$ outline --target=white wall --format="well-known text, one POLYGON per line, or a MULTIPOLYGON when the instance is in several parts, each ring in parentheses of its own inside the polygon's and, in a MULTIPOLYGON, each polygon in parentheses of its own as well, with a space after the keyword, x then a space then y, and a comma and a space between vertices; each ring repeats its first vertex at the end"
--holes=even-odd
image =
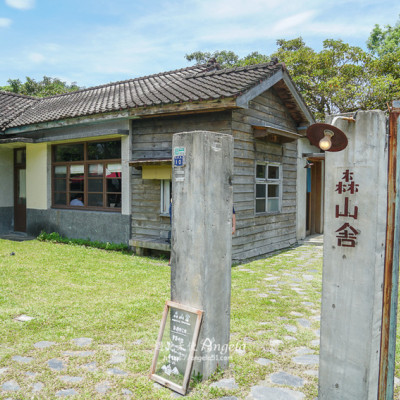
POLYGON ((39 144, 26 144, 26 177, 27 199, 27 209, 33 209, 44 210, 48 208, 48 201, 49 197, 48 186, 48 158, 47 143, 41 143, 39 144))
POLYGON ((0 207, 13 207, 14 203, 14 196, 13 173, 13 148, 0 148, 0 207))

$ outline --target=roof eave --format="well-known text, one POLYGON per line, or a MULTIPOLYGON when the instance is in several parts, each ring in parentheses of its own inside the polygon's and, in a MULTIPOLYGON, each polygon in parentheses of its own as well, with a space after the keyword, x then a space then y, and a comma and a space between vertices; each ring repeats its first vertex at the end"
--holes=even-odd
POLYGON ((237 106, 243 108, 249 108, 249 102, 264 92, 270 89, 279 82, 281 81, 285 84, 291 95, 295 101, 296 105, 304 117, 304 122, 310 124, 316 123, 312 114, 308 108, 302 97, 296 88, 293 82, 288 74, 285 69, 280 69, 271 76, 257 85, 253 87, 243 94, 238 97, 236 101, 237 106))
POLYGON ((133 108, 115 112, 110 112, 57 120, 50 121, 27 125, 18 126, 18 127, 5 128, 4 133, 7 135, 12 135, 21 134, 43 130, 59 128, 77 125, 83 125, 99 123, 106 121, 125 119, 135 119, 153 117, 165 115, 172 115, 216 111, 220 111, 228 109, 237 108, 235 98, 232 97, 228 98, 222 98, 207 100, 192 102, 185 102, 133 108))

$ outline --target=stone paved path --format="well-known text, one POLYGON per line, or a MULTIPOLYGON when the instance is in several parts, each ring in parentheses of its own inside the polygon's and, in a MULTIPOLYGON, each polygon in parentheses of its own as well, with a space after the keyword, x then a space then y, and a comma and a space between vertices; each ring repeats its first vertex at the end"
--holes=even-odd
MULTIPOLYGON (((96 350, 82 350, 87 347, 93 347, 93 338, 77 338, 68 343, 58 343, 54 341, 43 341, 33 344, 31 356, 18 355, 12 356, 9 366, 0 369, 0 399, 15 400, 20 399, 19 394, 22 390, 22 386, 29 382, 31 396, 29 398, 41 399, 54 398, 72 398, 80 394, 79 385, 87 379, 91 379, 90 373, 101 373, 105 379, 94 386, 94 391, 99 395, 104 395, 112 390, 113 383, 105 378, 110 377, 129 377, 129 372, 124 370, 123 366, 126 360, 126 351, 122 349, 114 349, 121 346, 117 344, 94 346, 96 350), (50 383, 45 384, 35 379, 38 373, 27 370, 40 356, 40 352, 54 346, 60 347, 59 358, 51 358, 41 365, 42 369, 49 371, 50 383), (5 380, 1 377, 12 371, 17 373, 21 367, 25 370, 21 378, 5 380), (87 362, 100 353, 104 354, 108 360, 103 366, 97 366, 97 362, 87 362), (46 385, 51 386, 55 383, 62 384, 66 387, 55 391, 50 398, 46 385), (79 360, 78 365, 79 375, 68 375, 69 364, 74 361, 74 369, 77 370, 76 363, 77 358, 79 360), (66 346, 73 350, 65 350, 66 346)), ((132 392, 128 387, 122 390, 116 398, 127 399, 132 399, 132 392)))

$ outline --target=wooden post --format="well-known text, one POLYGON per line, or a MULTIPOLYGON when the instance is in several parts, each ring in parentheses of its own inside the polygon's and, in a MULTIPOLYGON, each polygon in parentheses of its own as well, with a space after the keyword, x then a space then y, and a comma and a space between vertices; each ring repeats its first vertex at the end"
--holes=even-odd
POLYGON ((400 237, 399 220, 400 214, 399 210, 400 204, 400 159, 398 142, 397 138, 400 122, 400 101, 395 101, 390 113, 388 179, 388 202, 385 261, 385 271, 383 293, 382 332, 380 362, 379 387, 378 400, 392 400, 394 395, 394 377, 396 342, 397 311, 398 293, 399 265, 399 245, 400 237))

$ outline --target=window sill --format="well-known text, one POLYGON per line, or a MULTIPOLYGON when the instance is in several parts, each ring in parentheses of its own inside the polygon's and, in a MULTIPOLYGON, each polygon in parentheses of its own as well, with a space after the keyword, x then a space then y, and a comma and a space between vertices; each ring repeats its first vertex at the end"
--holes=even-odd
POLYGON ((108 212, 121 213, 121 208, 104 208, 92 207, 72 206, 69 207, 65 206, 53 206, 50 208, 60 210, 65 210, 84 211, 91 211, 104 212, 108 212))
POLYGON ((283 212, 281 211, 272 211, 270 212, 257 212, 255 213, 255 217, 261 216, 265 216, 281 214, 283 212))

